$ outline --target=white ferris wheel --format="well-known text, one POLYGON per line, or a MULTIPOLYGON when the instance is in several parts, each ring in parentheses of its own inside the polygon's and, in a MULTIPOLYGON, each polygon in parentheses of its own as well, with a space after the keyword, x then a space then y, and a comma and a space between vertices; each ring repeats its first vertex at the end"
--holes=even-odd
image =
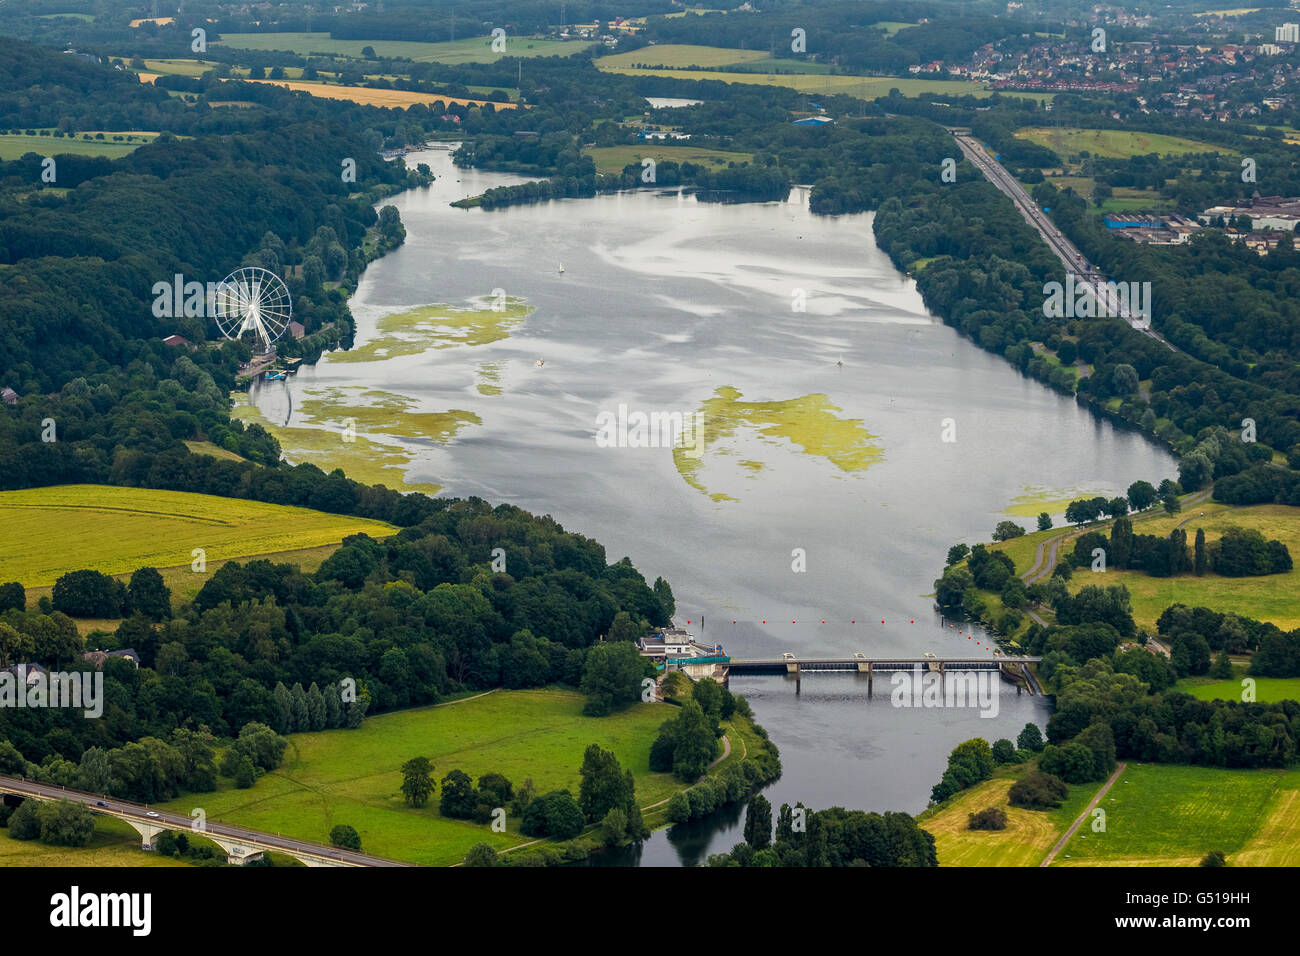
POLYGON ((270 352, 273 344, 283 336, 292 318, 292 303, 286 284, 274 273, 259 267, 243 267, 230 274, 217 287, 214 299, 215 319, 222 334, 228 339, 239 340, 251 335, 251 344, 257 352, 264 354, 270 352))

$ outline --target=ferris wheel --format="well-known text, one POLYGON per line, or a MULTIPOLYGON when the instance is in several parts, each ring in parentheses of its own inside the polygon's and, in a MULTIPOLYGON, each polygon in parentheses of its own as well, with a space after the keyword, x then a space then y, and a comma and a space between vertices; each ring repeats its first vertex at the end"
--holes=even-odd
POLYGON ((222 334, 228 339, 239 340, 251 333, 253 340, 251 344, 261 353, 271 352, 272 345, 283 336, 292 317, 291 299, 285 283, 273 273, 260 267, 243 267, 230 274, 217 287, 214 299, 215 319, 222 334))

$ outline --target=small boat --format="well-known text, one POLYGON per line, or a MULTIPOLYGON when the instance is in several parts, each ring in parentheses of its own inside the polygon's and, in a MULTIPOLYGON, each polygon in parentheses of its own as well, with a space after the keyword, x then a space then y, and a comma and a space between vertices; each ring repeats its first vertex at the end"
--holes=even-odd
POLYGON ((565 271, 563 266, 561 262, 558 268, 558 273, 562 275, 565 271))
POLYGON ((536 367, 541 367, 545 364, 541 358, 537 359, 535 363, 536 367))
POLYGON ((280 371, 273 371, 267 373, 265 377, 267 381, 273 381, 282 380, 284 377, 284 373, 280 371))

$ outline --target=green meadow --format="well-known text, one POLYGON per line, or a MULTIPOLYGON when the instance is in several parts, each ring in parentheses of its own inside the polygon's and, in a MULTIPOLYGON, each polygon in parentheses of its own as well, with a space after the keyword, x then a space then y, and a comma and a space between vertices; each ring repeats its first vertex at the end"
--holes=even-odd
POLYGON ((442 777, 457 768, 476 778, 492 770, 504 774, 517 787, 530 777, 538 793, 567 788, 577 797, 583 752, 592 742, 615 752, 622 766, 636 775, 638 803, 644 808, 665 800, 681 787, 671 776, 649 771, 649 752, 660 724, 671 714, 664 704, 639 704, 603 719, 582 716, 584 698, 576 692, 549 689, 494 692, 456 702, 369 717, 359 729, 291 735, 283 765, 247 790, 229 789, 177 799, 167 807, 188 814, 196 805, 205 808, 209 818, 326 844, 333 825, 350 824, 359 832, 365 853, 427 865, 458 864, 473 845, 485 841, 500 851, 531 841, 518 832, 518 819, 507 818, 507 833, 495 833, 486 825, 444 818, 437 812, 442 777), (405 805, 400 792, 402 764, 416 755, 430 758, 439 787, 429 805, 418 810, 405 805))
POLYGON ((1195 866, 1209 851, 1224 851, 1230 865, 1300 865, 1300 770, 1232 770, 1203 767, 1131 763, 1099 805, 1106 811, 1105 832, 1095 832, 1085 823, 1054 861, 1054 865, 1135 866, 1195 866))

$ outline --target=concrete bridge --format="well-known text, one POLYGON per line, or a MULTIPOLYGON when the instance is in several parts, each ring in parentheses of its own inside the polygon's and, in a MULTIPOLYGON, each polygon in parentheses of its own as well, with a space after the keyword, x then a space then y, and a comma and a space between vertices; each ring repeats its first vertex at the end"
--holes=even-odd
POLYGON ((912 671, 916 667, 942 675, 949 671, 999 671, 1003 677, 1016 683, 1019 692, 1022 683, 1032 694, 1034 684, 1023 675, 1017 667, 1042 661, 1042 657, 997 655, 993 657, 940 657, 928 652, 915 657, 893 658, 869 658, 860 652, 848 657, 802 658, 787 652, 778 659, 729 659, 724 663, 712 664, 713 670, 711 676, 727 684, 733 674, 769 675, 784 674, 794 676, 798 694, 804 672, 858 673, 867 676, 868 697, 872 695, 874 674, 880 672, 912 671))
POLYGON ((154 850, 157 836, 167 830, 203 837, 217 844, 226 852, 228 863, 239 865, 262 858, 266 851, 282 852, 312 867, 364 867, 371 866, 402 867, 411 865, 351 851, 225 824, 208 822, 201 831, 194 829, 194 818, 173 813, 153 810, 146 806, 102 795, 69 789, 8 776, 0 776, 0 792, 40 800, 64 800, 85 805, 95 813, 125 821, 141 835, 143 850, 154 850))

